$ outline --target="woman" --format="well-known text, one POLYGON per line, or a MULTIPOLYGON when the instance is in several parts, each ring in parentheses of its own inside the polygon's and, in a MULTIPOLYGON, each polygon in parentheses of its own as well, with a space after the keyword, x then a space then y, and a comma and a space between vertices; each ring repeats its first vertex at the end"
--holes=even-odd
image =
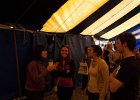
POLYGON ((54 61, 59 63, 57 67, 55 73, 54 71, 55 77, 55 84, 57 84, 58 88, 57 95, 59 100, 71 100, 71 99, 73 92, 74 87, 74 83, 73 78, 74 80, 75 66, 73 60, 70 59, 70 50, 68 46, 64 45, 62 45, 59 52, 59 56, 57 60, 54 61))
MULTIPOLYGON (((91 47, 89 46, 88 45, 85 49, 86 57, 87 58, 83 59, 83 63, 84 62, 87 64, 88 68, 89 68, 91 60, 89 56, 90 55, 87 55, 91 47)), ((83 73, 82 77, 83 75, 82 80, 82 89, 85 90, 87 85, 88 79, 88 75, 84 75, 83 73)))
POLYGON ((26 91, 27 100, 43 100, 44 96, 45 82, 45 77, 47 74, 48 73, 52 70, 56 68, 57 64, 47 66, 46 68, 45 63, 47 55, 47 51, 46 51, 44 46, 40 45, 38 45, 34 48, 33 57, 29 62, 27 66, 27 78, 25 87, 26 91))
POLYGON ((112 48, 113 50, 112 43, 109 42, 106 46, 103 52, 103 58, 108 65, 109 69, 109 73, 111 69, 110 68, 109 55, 109 54, 113 52, 112 48))
POLYGON ((109 77, 109 73, 108 66, 104 60, 100 58, 102 54, 102 50, 100 46, 96 45, 92 45, 88 50, 87 56, 88 55, 91 59, 91 63, 89 69, 89 73, 88 71, 89 78, 88 82, 87 89, 88 100, 104 100, 106 95, 107 95, 108 89, 109 77))

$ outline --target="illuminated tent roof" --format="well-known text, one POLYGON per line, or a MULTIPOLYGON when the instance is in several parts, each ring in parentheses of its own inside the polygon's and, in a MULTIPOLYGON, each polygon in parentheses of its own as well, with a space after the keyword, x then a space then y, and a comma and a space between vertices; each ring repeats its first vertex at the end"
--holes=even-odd
POLYGON ((66 32, 73 28, 84 20, 90 15, 94 12, 96 11, 108 1, 109 0, 70 0, 66 2, 60 9, 55 12, 57 13, 54 13, 51 17, 43 26, 42 31, 53 32, 66 32))
MULTIPOLYGON (((112 38, 118 34, 131 29, 136 29, 135 27, 140 25, 140 19, 139 21, 140 15, 140 8, 139 3, 140 5, 140 0, 67 0, 61 0, 56 2, 56 0, 23 0, 19 2, 18 0, 10 1, 3 0, 3 1, 0 6, 2 14, 1 12, 0 24, 12 24, 21 24, 28 27, 33 30, 39 30, 44 32, 61 33, 70 33, 75 34, 90 35, 94 35, 95 37, 99 37, 103 38, 108 39, 112 38)), ((135 30, 132 30, 136 33, 139 33, 139 29, 135 30)), ((140 38, 139 34, 135 37, 138 39, 140 38)))

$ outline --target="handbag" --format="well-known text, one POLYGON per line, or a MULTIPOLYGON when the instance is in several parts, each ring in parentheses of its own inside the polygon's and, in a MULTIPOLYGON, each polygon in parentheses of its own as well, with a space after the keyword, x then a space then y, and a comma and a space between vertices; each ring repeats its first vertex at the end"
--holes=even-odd
POLYGON ((80 65, 78 70, 78 74, 87 75, 88 75, 88 66, 86 62, 80 62, 80 65))

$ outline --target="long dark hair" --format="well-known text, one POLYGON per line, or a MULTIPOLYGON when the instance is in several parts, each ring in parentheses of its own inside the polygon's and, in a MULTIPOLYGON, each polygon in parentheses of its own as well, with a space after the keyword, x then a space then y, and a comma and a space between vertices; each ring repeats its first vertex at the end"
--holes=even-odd
POLYGON ((38 61, 42 61, 41 54, 42 51, 47 49, 44 47, 46 46, 40 45, 36 45, 33 49, 33 51, 31 55, 27 58, 27 60, 26 64, 28 64, 32 61, 34 60, 38 61))
POLYGON ((36 45, 33 49, 33 51, 31 55, 31 57, 30 55, 28 59, 27 60, 27 64, 31 61, 33 60, 40 61, 42 60, 41 56, 41 52, 44 50, 46 50, 46 48, 42 45, 36 45))
POLYGON ((41 57, 41 53, 44 49, 45 50, 47 49, 42 45, 36 45, 33 51, 33 59, 38 61, 42 59, 41 57))
POLYGON ((65 61, 67 64, 70 60, 71 59, 70 54, 70 49, 68 45, 62 45, 59 50, 58 58, 60 61, 65 60, 65 61), (61 54, 62 47, 63 49, 64 47, 68 49, 68 56, 64 59, 61 54))

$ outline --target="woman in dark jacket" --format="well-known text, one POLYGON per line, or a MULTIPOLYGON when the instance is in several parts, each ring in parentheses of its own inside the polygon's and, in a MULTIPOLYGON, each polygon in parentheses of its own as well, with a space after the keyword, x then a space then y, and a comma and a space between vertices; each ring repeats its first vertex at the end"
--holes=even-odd
POLYGON ((58 65, 54 73, 55 75, 55 84, 57 84, 58 88, 57 95, 59 100, 71 100, 72 94, 73 94, 74 84, 74 80, 75 66, 73 60, 70 59, 70 50, 68 46, 66 45, 62 45, 59 52, 59 56, 58 59, 54 60, 56 61, 53 61, 58 63, 58 65))

